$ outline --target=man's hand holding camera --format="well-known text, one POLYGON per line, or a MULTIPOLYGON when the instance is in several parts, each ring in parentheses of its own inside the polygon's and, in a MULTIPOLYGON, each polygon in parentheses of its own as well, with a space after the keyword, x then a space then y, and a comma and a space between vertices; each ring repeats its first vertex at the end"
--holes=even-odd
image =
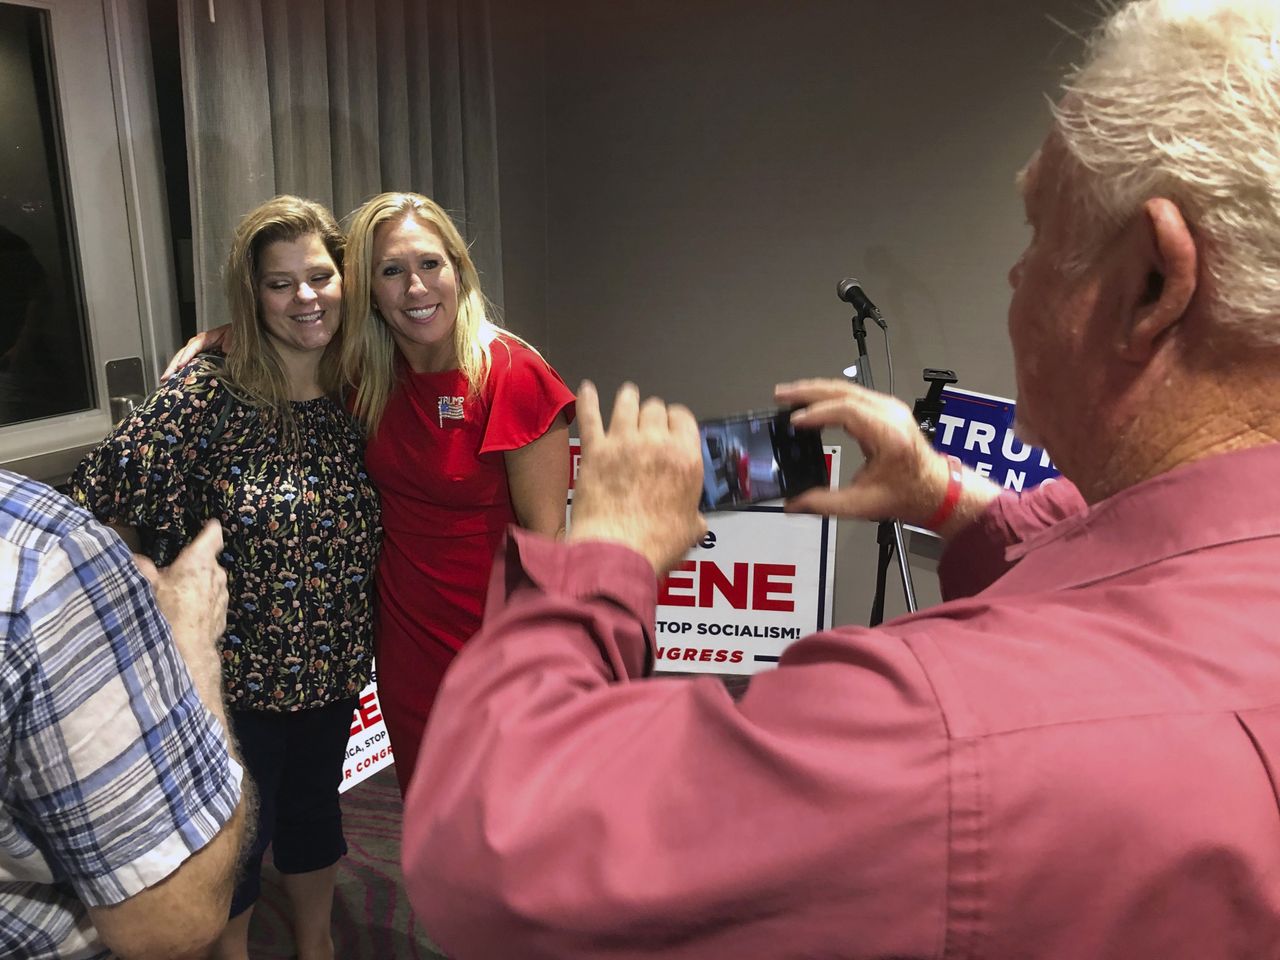
MULTIPOLYGON (((646 556, 658 574, 666 573, 707 529, 698 509, 703 466, 697 423, 688 409, 650 398, 642 402, 635 384, 624 384, 617 394, 609 428, 604 429, 595 385, 584 381, 579 393, 578 407, 583 447, 570 540, 611 540, 631 547, 646 556)), ((894 518, 924 525, 948 496, 953 470, 922 434, 909 407, 895 398, 842 380, 813 379, 778 385, 774 394, 779 403, 800 408, 791 417, 796 428, 840 427, 860 445, 865 461, 848 486, 836 489, 814 488, 788 501, 787 510, 876 520, 894 518)), ((955 534, 977 516, 1000 492, 994 484, 966 470, 954 506, 937 529, 944 538, 955 534)))
POLYGON ((621 543, 644 555, 659 575, 666 573, 706 530, 706 522, 697 509, 702 486, 703 461, 696 420, 687 408, 650 398, 641 403, 637 386, 626 382, 617 393, 608 430, 603 424, 596 387, 585 380, 579 390, 577 411, 581 430, 582 456, 575 492, 573 519, 568 541, 605 540, 621 543))
POLYGON ((135 562, 152 585, 158 606, 171 626, 176 647, 187 665, 198 693, 215 715, 222 716, 221 663, 218 642, 226 628, 228 604, 227 576, 217 559, 223 544, 222 528, 216 521, 210 521, 168 567, 158 570, 147 558, 135 555, 135 562))
MULTIPOLYGON (((895 398, 840 379, 810 379, 777 385, 774 395, 780 404, 799 407, 791 419, 796 427, 813 428, 840 427, 858 443, 865 461, 848 486, 833 489, 814 488, 788 501, 787 510, 874 520, 897 519, 916 525, 925 524, 947 497, 952 472, 946 458, 932 448, 921 431, 909 406, 895 398)), ((994 484, 965 470, 957 504, 936 531, 947 539, 973 520, 1001 492, 994 484)))

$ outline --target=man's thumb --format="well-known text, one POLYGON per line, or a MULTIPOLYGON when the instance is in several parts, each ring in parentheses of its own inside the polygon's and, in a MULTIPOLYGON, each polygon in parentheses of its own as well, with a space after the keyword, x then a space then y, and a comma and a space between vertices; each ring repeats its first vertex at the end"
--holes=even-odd
POLYGON ((190 544, 184 549, 183 554, 208 554, 216 558, 221 551, 223 544, 223 534, 219 520, 213 519, 208 521, 190 544))

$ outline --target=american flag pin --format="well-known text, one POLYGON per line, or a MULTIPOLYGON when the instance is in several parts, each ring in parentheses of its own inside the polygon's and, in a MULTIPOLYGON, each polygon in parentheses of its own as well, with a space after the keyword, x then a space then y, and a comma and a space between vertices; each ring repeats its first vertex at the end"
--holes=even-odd
POLYGON ((439 423, 442 428, 444 420, 464 420, 463 397, 439 396, 438 401, 438 412, 439 423))

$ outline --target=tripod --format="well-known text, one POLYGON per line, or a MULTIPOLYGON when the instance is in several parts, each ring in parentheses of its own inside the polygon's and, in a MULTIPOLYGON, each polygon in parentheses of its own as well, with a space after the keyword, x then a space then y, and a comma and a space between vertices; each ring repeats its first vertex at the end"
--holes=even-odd
MULTIPOLYGON (((880 520, 877 525, 877 538, 878 550, 876 590, 869 625, 874 626, 882 622, 888 566, 895 549, 908 612, 915 612, 917 608, 911 572, 906 558, 905 543, 901 520, 880 520)), ((853 336, 858 348, 858 358, 853 380, 868 389, 875 389, 866 346, 866 320, 869 316, 885 330, 885 324, 870 303, 860 304, 852 320, 853 336)))
MULTIPOLYGON (((877 524, 877 543, 878 547, 876 583, 869 625, 875 626, 883 622, 884 607, 889 565, 896 551, 907 611, 913 613, 918 609, 911 572, 906 556, 903 526, 900 520, 880 520, 877 524)), ((952 370, 926 368, 922 376, 929 386, 926 396, 916 400, 912 411, 918 426, 928 439, 932 440, 945 402, 942 397, 943 387, 958 381, 952 370)), ((870 316, 887 333, 886 324, 869 300, 858 304, 852 321, 854 338, 858 348, 858 359, 852 380, 869 389, 875 389, 866 348, 866 319, 870 316)))
MULTIPOLYGON (((880 521, 877 532, 878 554, 876 588, 869 625, 874 626, 882 623, 888 567, 892 552, 897 549, 908 612, 915 612, 917 608, 909 569, 904 552, 900 521, 880 521)), ((936 432, 939 417, 945 404, 941 394, 945 385, 957 382, 957 376, 950 370, 926 368, 923 373, 924 380, 930 384, 926 396, 915 400, 913 412, 917 425, 931 442, 936 432)))

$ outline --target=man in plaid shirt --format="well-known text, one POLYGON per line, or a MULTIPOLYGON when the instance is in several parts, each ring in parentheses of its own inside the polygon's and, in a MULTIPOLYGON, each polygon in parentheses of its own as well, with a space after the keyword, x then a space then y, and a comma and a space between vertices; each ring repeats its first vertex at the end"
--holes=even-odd
POLYGON ((226 921, 231 884, 243 834, 242 770, 227 748, 217 642, 225 626, 226 578, 217 561, 222 532, 212 524, 164 572, 141 571, 117 537, 53 489, 0 470, 0 626, 4 638, 0 677, 0 956, 29 958, 202 957, 226 921))

